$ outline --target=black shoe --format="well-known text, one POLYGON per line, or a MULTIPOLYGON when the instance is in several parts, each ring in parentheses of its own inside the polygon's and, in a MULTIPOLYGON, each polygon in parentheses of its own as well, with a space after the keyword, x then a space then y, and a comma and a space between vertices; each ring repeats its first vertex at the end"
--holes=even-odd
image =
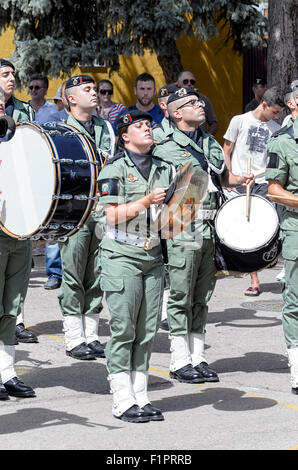
POLYGON ((60 288, 62 280, 58 278, 51 276, 50 276, 46 282, 45 281, 44 288, 48 290, 52 290, 55 289, 60 288))
POLYGON ((15 377, 8 381, 8 382, 4 383, 4 386, 9 396, 24 398, 34 397, 36 396, 34 391, 31 387, 27 386, 16 377, 15 377))
POLYGON ((66 351, 66 355, 70 356, 73 358, 80 360, 92 360, 96 359, 96 358, 93 351, 89 348, 85 342, 82 343, 71 350, 70 351, 66 351))
POLYGON ((18 342, 23 343, 38 343, 38 339, 35 333, 25 328, 24 324, 23 323, 19 323, 21 324, 16 325, 15 333, 16 339, 18 342))
POLYGON ((152 406, 150 402, 143 407, 141 408, 144 412, 145 416, 150 417, 148 418, 152 421, 159 421, 164 420, 164 417, 162 413, 159 409, 152 406))
POLYGON ((298 388, 292 388, 291 391, 293 394, 298 395, 298 388))
POLYGON ((189 364, 175 371, 174 372, 170 371, 170 378, 176 379, 180 382, 189 383, 204 383, 205 380, 202 377, 193 367, 191 364, 189 364))
POLYGON ((87 344, 87 346, 91 349, 93 353, 96 357, 105 358, 104 348, 102 344, 97 340, 96 340, 92 342, 87 344))
POLYGON ((217 374, 214 370, 210 368, 206 362, 201 362, 200 364, 194 367, 194 368, 206 382, 219 382, 219 379, 217 374))
POLYGON ((149 416, 148 415, 146 416, 144 411, 136 405, 133 405, 120 416, 114 416, 117 418, 127 422, 132 422, 136 423, 143 422, 149 422, 150 420, 149 416))
POLYGON ((160 328, 166 331, 169 331, 169 326, 168 321, 167 319, 163 319, 165 320, 161 321, 160 326, 160 328))
POLYGON ((0 384, 0 400, 5 400, 9 399, 9 396, 6 390, 6 389, 3 384, 0 384))

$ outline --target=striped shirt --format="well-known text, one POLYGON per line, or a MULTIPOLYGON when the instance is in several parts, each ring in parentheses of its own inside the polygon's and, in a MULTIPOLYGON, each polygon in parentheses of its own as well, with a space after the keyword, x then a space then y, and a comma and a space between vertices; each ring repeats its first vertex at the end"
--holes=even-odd
POLYGON ((102 119, 108 120, 113 126, 113 124, 116 120, 120 112, 124 112, 127 108, 122 104, 118 103, 113 103, 112 107, 106 109, 99 106, 96 111, 98 116, 104 118, 102 119))

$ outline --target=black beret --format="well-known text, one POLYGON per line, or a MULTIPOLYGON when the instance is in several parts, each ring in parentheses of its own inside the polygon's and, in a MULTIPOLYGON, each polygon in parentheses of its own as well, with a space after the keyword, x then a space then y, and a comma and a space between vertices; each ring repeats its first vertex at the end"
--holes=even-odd
POLYGON ((79 86, 85 83, 95 83, 94 79, 91 76, 87 75, 76 75, 78 76, 74 76, 68 79, 66 83, 65 88, 66 89, 77 86, 79 86))
POLYGON ((160 89, 158 93, 158 98, 162 98, 163 97, 169 96, 179 89, 180 88, 175 85, 172 84, 166 85, 161 88, 160 89))
POLYGON ((267 84, 267 80, 265 78, 261 77, 256 77, 258 78, 255 78, 253 83, 255 84, 253 85, 265 85, 267 84))
POLYGON ((144 111, 134 110, 129 110, 121 114, 117 119, 116 124, 117 130, 123 127, 125 127, 137 122, 144 120, 149 120, 151 123, 152 119, 152 115, 144 111))
POLYGON ((173 102, 179 100, 188 96, 192 96, 194 95, 200 98, 200 96, 198 92, 195 89, 191 88, 178 88, 169 98, 167 103, 168 105, 173 102))
POLYGON ((14 71, 15 69, 14 65, 9 61, 9 60, 1 58, 0 61, 0 68, 7 67, 11 67, 14 71))

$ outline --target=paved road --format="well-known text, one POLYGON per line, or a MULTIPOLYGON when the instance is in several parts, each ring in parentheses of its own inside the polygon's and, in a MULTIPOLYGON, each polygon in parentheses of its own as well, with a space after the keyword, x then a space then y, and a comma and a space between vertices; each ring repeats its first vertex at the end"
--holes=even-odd
MULTIPOLYGON (((169 341, 166 331, 158 330, 151 361, 149 391, 153 404, 163 410, 166 421, 137 424, 125 423, 111 416, 111 402, 104 359, 88 362, 78 361, 66 356, 62 331, 62 322, 57 300, 57 291, 47 291, 42 287, 46 279, 43 256, 35 257, 35 267, 32 272, 29 290, 25 305, 26 322, 39 336, 39 344, 19 344, 16 348, 16 365, 19 376, 36 390, 37 398, 23 400, 14 398, 0 403, 0 449, 35 449, 132 450, 147 449, 156 451, 167 450, 177 451, 200 449, 220 450, 225 449, 298 449, 298 398, 290 393, 289 373, 281 322, 282 297, 280 284, 274 279, 281 268, 281 264, 260 274, 262 294, 257 298, 249 298, 242 295, 249 284, 249 277, 219 279, 210 306, 207 335, 207 350, 208 360, 220 375, 220 383, 191 385, 174 382, 168 377, 169 353, 169 341)), ((109 334, 108 313, 105 308, 100 323, 100 334, 102 341, 106 342, 109 334)))

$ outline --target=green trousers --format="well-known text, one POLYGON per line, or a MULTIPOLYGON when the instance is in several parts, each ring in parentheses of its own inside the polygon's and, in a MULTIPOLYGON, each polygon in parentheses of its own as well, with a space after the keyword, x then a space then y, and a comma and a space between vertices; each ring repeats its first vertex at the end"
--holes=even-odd
MULTIPOLYGON (((110 338, 105 349, 109 374, 133 370, 148 370, 152 344, 158 328, 161 313, 164 278, 164 268, 163 261, 160 255, 154 259, 148 257, 148 260, 133 258, 103 249, 101 253, 102 267, 101 287, 105 293, 110 315, 110 338)), ((160 253, 158 246, 152 250, 156 250, 160 253)))
POLYGON ((21 304, 24 300, 27 292, 32 262, 32 243, 28 240, 20 241, 5 234, 0 231, 0 343, 6 345, 11 346, 15 344, 15 332, 16 320, 21 304))
POLYGON ((98 222, 98 217, 93 211, 88 220, 80 230, 65 241, 59 244, 62 262, 62 282, 60 292, 58 297, 61 310, 63 315, 73 315, 93 313, 99 313, 102 308, 102 291, 100 287, 100 274, 101 270, 100 261, 100 240, 96 235, 96 226, 98 222))
POLYGON ((167 314, 169 326, 170 335, 185 335, 191 332, 196 333, 205 333, 208 309, 208 303, 214 291, 216 280, 215 276, 214 253, 214 247, 213 240, 204 238, 202 248, 194 250, 186 249, 181 242, 168 242, 168 264, 170 284, 170 291, 167 306, 167 314))
POLYGON ((282 316, 283 328, 286 344, 288 349, 294 348, 298 348, 298 232, 290 231, 282 231, 282 237, 283 243, 282 254, 285 261, 284 263, 285 273, 285 280, 283 292, 284 306, 283 305, 282 316))

